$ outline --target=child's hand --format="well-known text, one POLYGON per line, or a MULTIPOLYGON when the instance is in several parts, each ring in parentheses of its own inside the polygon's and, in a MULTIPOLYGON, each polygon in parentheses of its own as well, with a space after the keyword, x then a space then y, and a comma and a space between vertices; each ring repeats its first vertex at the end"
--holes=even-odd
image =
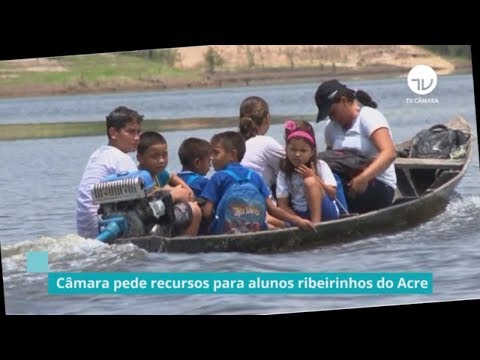
POLYGON ((301 175, 304 179, 316 175, 313 162, 311 164, 311 168, 306 166, 307 165, 303 164, 295 168, 295 171, 301 175))
POLYGON ((191 190, 184 187, 180 185, 179 185, 175 187, 171 191, 174 202, 181 201, 193 201, 193 193, 191 190))
POLYGON ((189 199, 191 199, 187 201, 193 201, 195 199, 195 195, 193 191, 190 187, 181 185, 177 185, 181 187, 182 187, 188 191, 189 193, 189 199))

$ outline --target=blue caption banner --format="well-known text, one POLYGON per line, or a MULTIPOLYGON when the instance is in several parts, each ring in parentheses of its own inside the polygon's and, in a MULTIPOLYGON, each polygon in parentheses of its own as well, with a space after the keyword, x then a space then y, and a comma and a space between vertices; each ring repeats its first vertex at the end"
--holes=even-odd
POLYGON ((150 295, 155 294, 433 294, 433 278, 432 273, 109 273, 105 272, 87 273, 73 273, 49 272, 48 277, 48 293, 59 295, 110 294, 150 295))

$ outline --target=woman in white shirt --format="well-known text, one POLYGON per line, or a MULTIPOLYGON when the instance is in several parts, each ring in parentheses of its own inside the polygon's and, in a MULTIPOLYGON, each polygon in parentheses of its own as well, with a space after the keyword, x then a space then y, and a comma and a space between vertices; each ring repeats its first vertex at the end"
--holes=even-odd
POLYGON ((270 127, 270 117, 269 106, 265 100, 257 96, 251 96, 243 100, 240 107, 239 131, 246 142, 246 152, 241 162, 242 165, 259 173, 264 179, 268 186, 274 190, 279 167, 280 160, 285 156, 285 149, 272 137, 265 135, 270 127))
POLYGON ((350 212, 363 213, 383 208, 391 205, 396 187, 396 176, 393 162, 396 157, 396 151, 389 125, 384 115, 376 109, 377 105, 372 99, 369 94, 361 90, 350 89, 334 79, 324 82, 319 86, 315 95, 315 99, 318 109, 317 122, 329 117, 330 119, 325 128, 325 142, 328 149, 356 148, 373 160, 370 165, 359 174, 351 179, 341 178, 346 191, 348 205, 350 212))
MULTIPOLYGON (((256 96, 251 96, 244 99, 240 105, 239 132, 245 140, 246 150, 245 154, 241 162, 242 165, 260 174, 267 185, 271 190, 274 198, 276 198, 276 180, 279 169, 280 160, 285 156, 285 149, 272 137, 265 135, 270 127, 270 116, 269 107, 266 101, 260 97, 256 96)), ((276 228, 281 227, 285 227, 285 222, 268 215, 267 222, 270 226, 276 228)))

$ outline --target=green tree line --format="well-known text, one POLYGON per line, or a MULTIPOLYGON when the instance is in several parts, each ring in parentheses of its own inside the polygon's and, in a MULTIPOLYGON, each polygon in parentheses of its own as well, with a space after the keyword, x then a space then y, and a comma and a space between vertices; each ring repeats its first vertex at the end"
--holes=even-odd
POLYGON ((471 49, 470 45, 422 45, 422 47, 426 49, 442 56, 448 56, 459 57, 469 59, 471 59, 471 49))

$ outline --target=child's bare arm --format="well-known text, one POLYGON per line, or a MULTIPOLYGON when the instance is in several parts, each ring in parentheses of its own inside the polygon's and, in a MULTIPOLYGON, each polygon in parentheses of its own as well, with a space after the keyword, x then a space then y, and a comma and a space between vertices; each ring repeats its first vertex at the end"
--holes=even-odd
POLYGON ((282 198, 277 198, 277 206, 282 209, 292 214, 296 215, 289 205, 289 197, 286 197, 282 198))
POLYGON ((336 197, 336 187, 331 185, 326 184, 323 180, 320 175, 316 174, 316 172, 314 169, 313 165, 315 164, 311 163, 311 167, 307 167, 306 165, 301 165, 294 170, 298 173, 305 179, 312 176, 315 178, 320 186, 330 199, 334 200, 336 197))
POLYGON ((180 185, 183 187, 190 188, 177 174, 173 173, 171 173, 171 177, 169 183, 169 185, 173 186, 177 186, 180 185))
POLYGON ((192 191, 188 189, 181 186, 177 186, 173 188, 171 188, 171 194, 173 202, 176 203, 180 201, 191 201, 193 200, 192 195, 192 191))
POLYGON ((301 218, 297 215, 292 214, 276 206, 270 198, 267 198, 266 201, 267 209, 268 213, 277 218, 284 221, 287 221, 295 225, 304 230, 311 230, 316 231, 314 224, 309 220, 301 218))
POLYGON ((169 185, 176 187, 180 186, 183 188, 187 189, 190 193, 189 200, 186 201, 190 201, 194 198, 194 194, 192 190, 177 174, 173 173, 172 173, 169 185))
POLYGON ((204 219, 208 219, 212 216, 213 212, 213 204, 212 202, 207 200, 201 208, 202 212, 202 215, 204 219))

